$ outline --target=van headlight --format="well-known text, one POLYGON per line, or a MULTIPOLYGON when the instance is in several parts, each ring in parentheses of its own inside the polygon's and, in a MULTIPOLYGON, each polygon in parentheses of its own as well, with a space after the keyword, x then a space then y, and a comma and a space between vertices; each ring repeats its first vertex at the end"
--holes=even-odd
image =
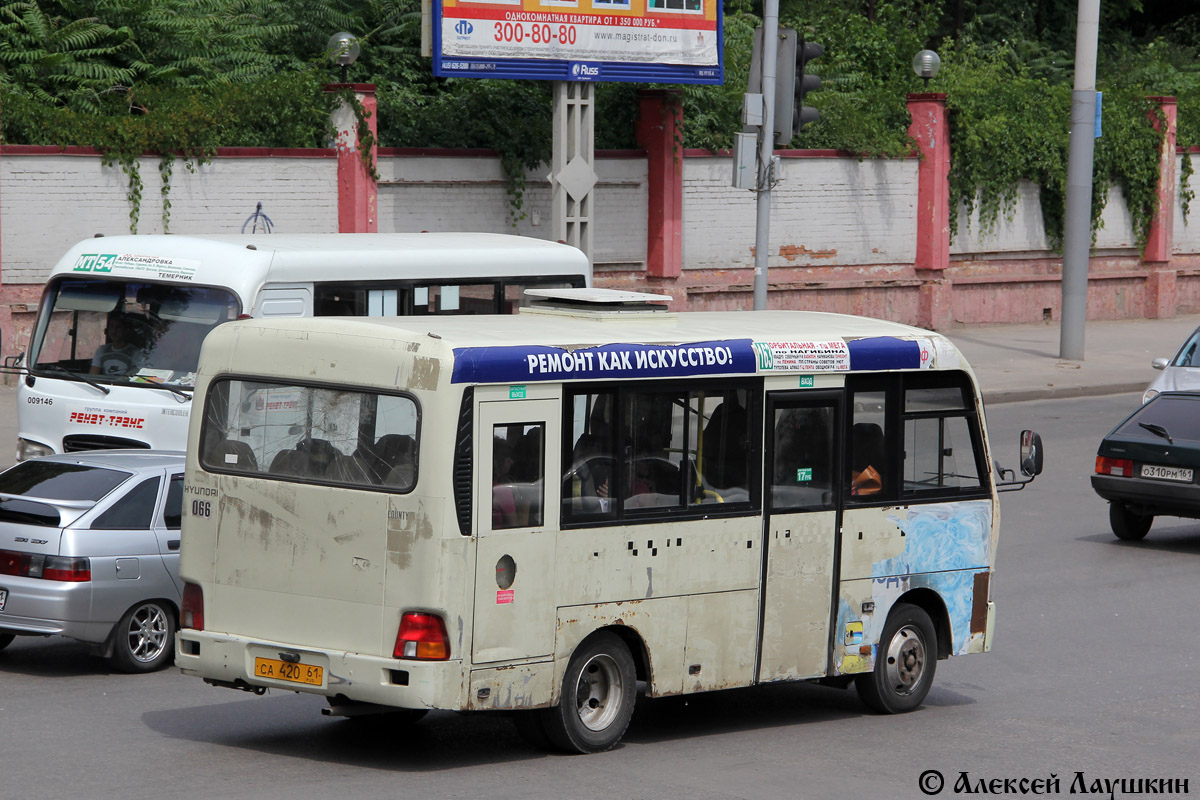
POLYGON ((17 438, 16 457, 17 462, 49 455, 54 453, 53 449, 45 445, 22 438, 17 438))
POLYGON ((1146 390, 1143 395, 1142 402, 1144 404, 1148 402, 1155 397, 1159 395, 1159 391, 1151 388, 1146 390))

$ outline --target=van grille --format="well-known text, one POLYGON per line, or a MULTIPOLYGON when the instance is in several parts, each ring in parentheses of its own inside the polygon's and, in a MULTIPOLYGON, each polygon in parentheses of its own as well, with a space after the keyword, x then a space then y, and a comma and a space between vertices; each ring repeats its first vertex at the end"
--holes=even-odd
POLYGON ((63 440, 63 452, 75 452, 93 450, 135 449, 150 449, 150 445, 145 442, 101 435, 82 434, 65 436, 63 440))

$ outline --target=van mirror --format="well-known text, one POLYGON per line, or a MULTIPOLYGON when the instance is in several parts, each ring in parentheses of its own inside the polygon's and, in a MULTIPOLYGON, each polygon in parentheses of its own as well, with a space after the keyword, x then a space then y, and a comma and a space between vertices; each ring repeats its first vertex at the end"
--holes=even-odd
POLYGON ((1026 476, 1032 478, 1040 474, 1043 469, 1043 447, 1039 434, 1031 430, 1025 430, 1021 432, 1020 457, 1020 470, 1026 476))

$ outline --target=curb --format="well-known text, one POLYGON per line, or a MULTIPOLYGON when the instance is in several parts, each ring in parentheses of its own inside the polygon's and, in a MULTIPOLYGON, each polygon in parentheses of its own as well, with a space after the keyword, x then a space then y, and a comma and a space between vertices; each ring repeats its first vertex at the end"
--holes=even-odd
POLYGON ((1039 388, 1017 389, 982 389, 982 395, 985 405, 989 405, 1036 400, 1076 398, 1142 392, 1146 387, 1146 381, 1074 386, 1048 386, 1039 388))

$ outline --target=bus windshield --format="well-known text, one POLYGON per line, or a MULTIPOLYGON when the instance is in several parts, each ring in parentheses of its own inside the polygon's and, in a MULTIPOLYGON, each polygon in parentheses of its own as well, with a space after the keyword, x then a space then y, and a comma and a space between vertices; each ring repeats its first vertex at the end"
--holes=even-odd
POLYGON ((45 305, 32 341, 30 363, 32 373, 66 378, 69 373, 121 384, 191 388, 194 383, 201 343, 208 332, 217 325, 236 318, 241 308, 231 291, 211 287, 166 285, 134 281, 82 279, 66 277, 51 281, 44 300, 45 305))

